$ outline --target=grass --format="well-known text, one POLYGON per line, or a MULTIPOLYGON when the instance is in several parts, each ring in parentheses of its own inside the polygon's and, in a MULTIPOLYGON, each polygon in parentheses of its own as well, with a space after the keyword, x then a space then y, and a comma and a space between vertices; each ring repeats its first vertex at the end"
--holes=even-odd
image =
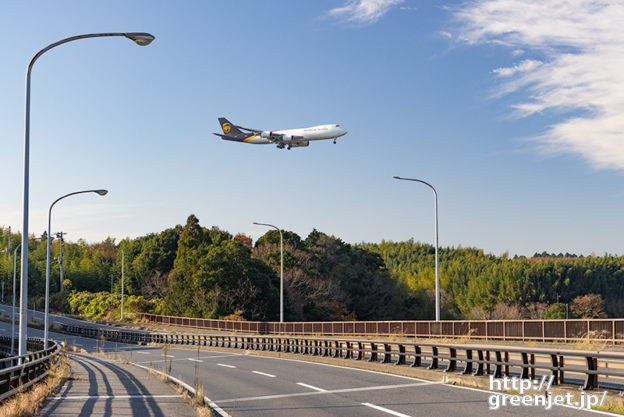
POLYGON ((57 361, 53 364, 47 377, 42 381, 29 388, 28 390, 21 392, 6 400, 0 407, 0 417, 30 417, 36 415, 47 397, 52 394, 69 378, 71 371, 70 365, 65 353, 61 353, 58 357, 57 361))

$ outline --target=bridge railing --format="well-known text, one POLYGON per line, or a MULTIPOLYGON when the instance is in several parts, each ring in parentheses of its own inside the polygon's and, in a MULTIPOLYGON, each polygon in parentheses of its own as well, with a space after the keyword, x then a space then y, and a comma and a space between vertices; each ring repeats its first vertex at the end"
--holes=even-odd
POLYGON ((554 385, 565 383, 580 385, 585 390, 595 389, 606 382, 610 385, 624 385, 624 353, 610 352, 599 352, 521 347, 466 345, 442 343, 425 343, 342 338, 300 337, 272 335, 177 334, 148 332, 142 333, 66 325, 63 330, 67 333, 126 343, 147 343, 202 346, 248 350, 255 350, 349 359, 401 366, 422 367, 478 376, 483 375, 492 375, 497 378, 514 376, 525 379, 534 379, 548 376, 554 385))
POLYGON ((624 343, 624 319, 580 319, 558 320, 469 320, 435 321, 350 321, 328 322, 282 322, 234 321, 168 316, 140 313, 137 318, 150 323, 180 327, 187 327, 207 330, 241 332, 263 334, 314 335, 331 336, 383 336, 392 335, 429 338, 454 338, 484 340, 519 341, 562 341, 566 342, 597 341, 612 343, 624 343))
POLYGON ((43 339, 35 338, 29 338, 27 342, 27 351, 32 352, 22 356, 10 356, 11 338, 4 336, 0 336, 0 351, 7 356, 0 359, 0 402, 5 399, 39 381, 48 375, 51 363, 61 351, 62 347, 52 340, 49 341, 49 348, 44 350, 43 347, 43 339))

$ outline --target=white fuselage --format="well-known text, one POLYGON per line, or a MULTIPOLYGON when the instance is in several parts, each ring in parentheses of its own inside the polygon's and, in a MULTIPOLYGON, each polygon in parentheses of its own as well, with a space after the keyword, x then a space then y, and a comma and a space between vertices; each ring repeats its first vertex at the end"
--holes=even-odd
POLYGON ((305 128, 269 131, 264 132, 260 135, 256 135, 249 138, 244 142, 258 144, 267 144, 275 142, 268 137, 271 132, 275 135, 283 135, 283 141, 287 142, 292 140, 301 142, 319 140, 334 139, 344 135, 348 132, 336 124, 329 124, 305 128))

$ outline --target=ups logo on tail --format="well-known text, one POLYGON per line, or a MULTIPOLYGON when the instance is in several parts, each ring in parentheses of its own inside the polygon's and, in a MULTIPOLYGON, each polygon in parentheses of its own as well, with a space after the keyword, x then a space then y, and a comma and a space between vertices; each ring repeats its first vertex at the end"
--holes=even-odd
POLYGON ((227 123, 227 122, 223 124, 222 127, 224 133, 227 134, 230 132, 231 128, 231 127, 230 123, 227 123))

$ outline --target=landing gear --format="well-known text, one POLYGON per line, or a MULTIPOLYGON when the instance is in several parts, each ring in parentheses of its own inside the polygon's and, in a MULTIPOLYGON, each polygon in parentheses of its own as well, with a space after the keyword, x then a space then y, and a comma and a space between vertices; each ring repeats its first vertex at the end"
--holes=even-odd
POLYGON ((277 148, 280 149, 282 149, 286 146, 282 143, 278 143, 280 144, 277 144, 277 148))
POLYGON ((337 143, 335 138, 333 141, 333 144, 336 144, 337 143))
POLYGON ((290 143, 287 148, 289 150, 291 150, 292 146, 290 143))

